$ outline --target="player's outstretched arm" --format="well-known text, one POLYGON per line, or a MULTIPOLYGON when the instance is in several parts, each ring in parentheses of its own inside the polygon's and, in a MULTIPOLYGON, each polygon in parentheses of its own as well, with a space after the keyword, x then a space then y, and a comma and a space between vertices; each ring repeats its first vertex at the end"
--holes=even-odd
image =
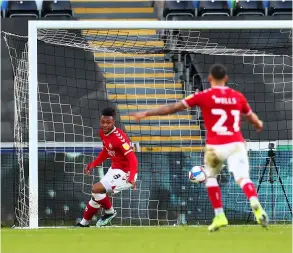
POLYGON ((159 116, 172 114, 177 112, 182 111, 186 109, 186 105, 181 101, 181 102, 169 104, 167 104, 158 108, 152 110, 139 112, 131 113, 130 115, 134 117, 136 121, 138 121, 143 118, 151 116, 159 116))
POLYGON ((261 132, 263 128, 263 123, 258 117, 255 113, 251 112, 250 114, 246 116, 249 123, 255 127, 258 132, 261 132))
POLYGON ((98 166, 99 165, 105 160, 109 157, 108 153, 105 149, 104 147, 96 159, 91 163, 86 166, 85 171, 86 174, 89 174, 91 170, 98 166))
POLYGON ((128 182, 132 184, 134 189, 135 189, 135 179, 136 181, 135 176, 137 174, 138 168, 138 161, 136 156, 132 150, 131 151, 124 155, 127 159, 129 164, 130 176, 129 174, 128 182))

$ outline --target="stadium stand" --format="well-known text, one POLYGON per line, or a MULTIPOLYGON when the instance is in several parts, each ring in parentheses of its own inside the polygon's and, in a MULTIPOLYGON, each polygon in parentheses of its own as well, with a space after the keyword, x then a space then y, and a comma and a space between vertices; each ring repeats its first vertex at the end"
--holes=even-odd
POLYGON ((219 1, 210 0, 206 1, 199 1, 199 15, 202 16, 218 15, 221 16, 230 16, 230 12, 231 12, 228 5, 228 1, 219 1))
POLYGON ((194 19, 194 16, 198 14, 197 13, 195 10, 197 10, 193 4, 193 2, 187 1, 178 1, 180 2, 174 1, 167 1, 165 5, 165 8, 163 14, 166 18, 166 20, 186 19, 194 19))
POLYGON ((290 0, 284 0, 280 1, 271 1, 270 4, 270 15, 275 16, 281 15, 283 16, 287 16, 288 18, 292 18, 292 1, 290 0))
POLYGON ((264 16, 265 14, 264 2, 262 1, 253 1, 245 0, 241 0, 237 2, 236 6, 235 15, 238 16, 247 15, 260 16, 264 16))
POLYGON ((62 18, 60 17, 72 18, 72 12, 71 5, 70 1, 43 1, 42 6, 41 16, 46 18, 49 17, 55 17, 62 18))
POLYGON ((6 17, 10 18, 15 17, 31 17, 38 18, 39 16, 39 12, 35 1, 8 1, 8 4, 5 16, 6 17))
MULTIPOLYGON (((116 99, 118 108, 122 115, 134 110, 145 108, 145 104, 151 104, 151 100, 158 105, 173 101, 183 98, 183 94, 179 94, 177 90, 183 90, 183 85, 174 71, 174 63, 166 59, 166 55, 162 53, 150 55, 136 54, 113 54, 95 53, 95 60, 104 73, 106 80, 106 86, 110 99, 116 99), (144 92, 146 86, 152 86, 153 88, 149 94, 145 95, 144 92), (165 93, 168 88, 168 94, 165 93)), ((121 120, 126 129, 129 133, 133 142, 140 142, 142 151, 168 151, 174 146, 183 140, 183 148, 190 150, 190 143, 201 143, 201 138, 198 124, 192 127, 192 131, 196 134, 190 138, 190 131, 184 131, 189 127, 189 122, 193 117, 186 112, 180 114, 167 116, 159 125, 159 117, 153 117, 151 120, 151 126, 149 121, 145 121, 140 125, 135 125, 133 121, 127 116, 121 116, 121 120), (169 135, 172 130, 172 136, 169 135), (187 125, 183 124, 184 120, 187 125)), ((112 19, 114 15, 120 19, 132 19, 141 16, 145 19, 152 19, 156 17, 155 9, 149 6, 148 2, 116 2, 114 8, 112 2, 94 2, 89 3, 81 2, 72 2, 73 9, 75 13, 75 17, 82 19, 95 18, 102 18, 112 19)), ((123 34, 116 30, 110 30, 107 34, 100 31, 83 32, 89 43, 97 36, 104 36, 109 40, 105 43, 114 43, 108 38, 115 37, 116 43, 120 41, 125 41, 127 37, 133 36, 134 40, 140 40, 144 41, 148 38, 146 42, 141 43, 141 47, 144 47, 146 43, 155 45, 159 51, 164 44, 164 41, 155 41, 157 30, 133 31, 129 31, 123 34)), ((195 151, 200 149, 195 145, 192 149, 195 151)), ((185 7, 181 3, 180 8, 185 7)), ((173 4, 174 8, 179 6, 173 4)))

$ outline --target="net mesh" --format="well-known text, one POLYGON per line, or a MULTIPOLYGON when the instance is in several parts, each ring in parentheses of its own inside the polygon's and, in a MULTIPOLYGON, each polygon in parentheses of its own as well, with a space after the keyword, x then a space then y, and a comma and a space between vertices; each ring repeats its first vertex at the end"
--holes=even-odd
MULTIPOLYGON (((229 68, 229 86, 244 92, 253 108, 269 127, 259 136, 244 124, 245 138, 253 144, 250 158, 252 179, 259 186, 259 194, 273 221, 288 221, 291 217, 290 207, 287 202, 292 200, 292 183, 290 165, 292 158, 290 151, 279 151, 276 156, 277 170, 266 163, 268 158, 267 151, 260 148, 262 142, 291 139, 291 119, 292 83, 292 67, 291 30, 167 30, 163 31, 149 30, 51 30, 39 29, 38 34, 38 119, 40 194, 39 209, 41 225, 58 225, 71 224, 76 217, 80 217, 90 194, 92 184, 104 175, 109 165, 108 160, 90 176, 83 174, 84 165, 91 161, 100 151, 101 144, 97 134, 100 110, 111 105, 118 110, 117 125, 128 133, 138 154, 140 173, 137 191, 127 191, 112 196, 114 207, 118 212, 118 218, 112 223, 120 225, 152 225, 196 223, 207 223, 213 216, 203 185, 194 185, 188 182, 187 173, 191 166, 203 164, 202 153, 205 140, 205 132, 199 108, 168 116, 152 117, 137 124, 128 116, 128 112, 154 108, 169 102, 175 102, 194 92, 208 87, 207 75, 210 65, 216 62, 222 62, 229 68)), ((27 38, 7 33, 3 33, 10 55, 14 72, 15 108, 15 149, 17 156, 19 183, 16 217, 19 226, 28 226, 28 123, 28 75, 27 38)), ((237 223, 251 220, 249 205, 225 168, 218 179, 221 185, 228 217, 237 223)))

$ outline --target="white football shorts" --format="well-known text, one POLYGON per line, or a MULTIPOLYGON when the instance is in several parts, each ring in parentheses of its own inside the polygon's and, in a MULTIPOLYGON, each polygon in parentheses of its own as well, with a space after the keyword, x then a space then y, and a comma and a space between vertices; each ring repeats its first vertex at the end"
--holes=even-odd
POLYGON ((214 177, 219 174, 223 164, 227 159, 228 170, 233 173, 235 180, 242 178, 249 178, 249 161, 245 143, 241 142, 235 142, 231 143, 219 145, 206 145, 205 158, 205 167, 208 177, 214 177))
MULTIPOLYGON (((133 185, 127 182, 127 181, 129 177, 129 172, 127 173, 122 170, 109 168, 107 172, 104 176, 100 181, 103 185, 105 188, 107 193, 118 193, 124 190, 130 189, 132 186, 133 185)), ((137 177, 137 173, 135 176, 135 181, 137 177)))

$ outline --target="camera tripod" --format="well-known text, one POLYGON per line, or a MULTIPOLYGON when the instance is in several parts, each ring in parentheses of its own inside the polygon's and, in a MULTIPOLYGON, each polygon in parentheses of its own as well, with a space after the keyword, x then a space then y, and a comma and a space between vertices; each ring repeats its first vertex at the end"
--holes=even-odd
MULTIPOLYGON (((283 192, 288 207, 292 217, 292 211, 290 203, 281 178, 279 172, 279 171, 276 165, 275 158, 275 153, 272 147, 269 147, 268 156, 264 169, 261 176, 259 180, 259 184, 257 188, 257 193, 258 193, 264 178, 267 168, 269 171, 269 177, 267 181, 268 182, 270 183, 271 187, 271 206, 272 220, 276 219, 275 218, 275 210, 274 212, 275 206, 274 187, 274 182, 277 180, 274 180, 274 169, 275 171, 277 176, 283 192)), ((248 222, 250 218, 251 212, 250 212, 246 221, 246 223, 248 222)))

